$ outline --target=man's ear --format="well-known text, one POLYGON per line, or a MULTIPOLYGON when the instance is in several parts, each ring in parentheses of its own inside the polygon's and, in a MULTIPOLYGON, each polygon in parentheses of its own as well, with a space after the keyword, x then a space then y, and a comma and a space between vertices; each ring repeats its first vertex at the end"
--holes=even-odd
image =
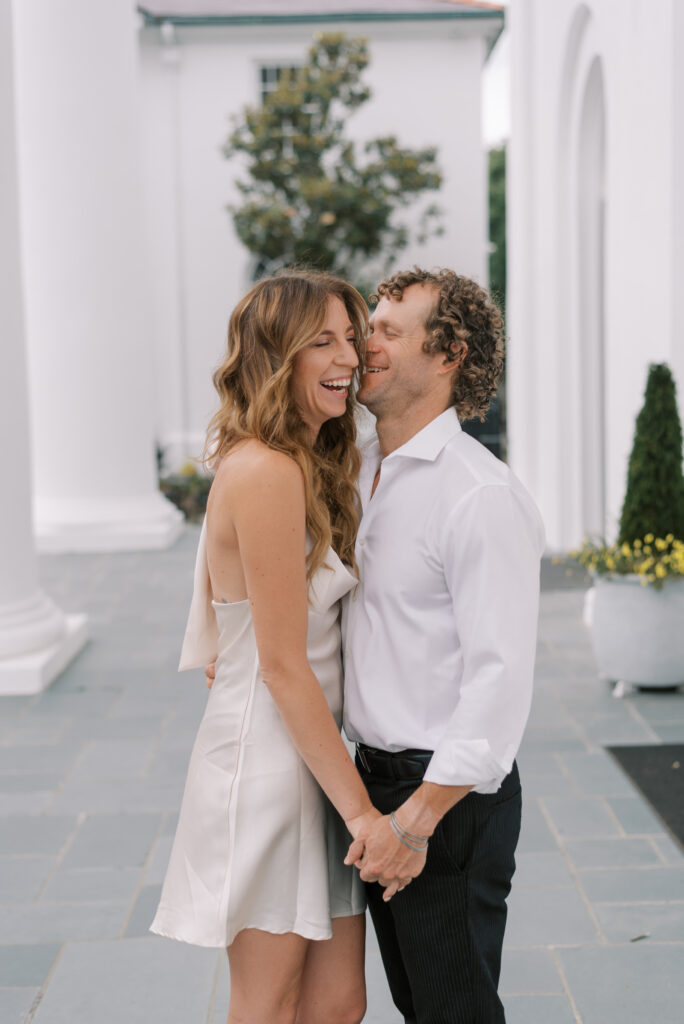
POLYGON ((459 354, 456 358, 450 358, 449 355, 445 354, 438 369, 438 374, 449 374, 459 368, 465 360, 468 350, 467 342, 462 342, 459 354))

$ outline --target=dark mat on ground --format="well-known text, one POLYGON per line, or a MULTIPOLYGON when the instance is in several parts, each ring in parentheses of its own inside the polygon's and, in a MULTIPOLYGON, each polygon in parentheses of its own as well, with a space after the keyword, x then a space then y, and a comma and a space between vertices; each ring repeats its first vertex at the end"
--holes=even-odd
POLYGON ((607 748, 680 844, 684 847, 684 744, 665 744, 661 745, 613 746, 607 748))

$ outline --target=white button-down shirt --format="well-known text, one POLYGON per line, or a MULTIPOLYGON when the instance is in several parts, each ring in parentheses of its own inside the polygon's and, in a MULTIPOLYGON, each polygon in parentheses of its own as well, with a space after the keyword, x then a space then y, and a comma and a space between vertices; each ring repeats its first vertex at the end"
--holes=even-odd
POLYGON ((382 461, 377 439, 366 448, 360 481, 363 515, 356 546, 361 581, 345 609, 345 731, 349 738, 388 751, 416 748, 435 751, 424 779, 441 784, 474 786, 476 793, 494 793, 511 769, 526 723, 531 702, 538 611, 540 558, 544 547, 544 530, 535 504, 510 469, 461 429, 454 409, 449 409, 382 461), (382 469, 375 494, 370 498, 377 467, 382 469))

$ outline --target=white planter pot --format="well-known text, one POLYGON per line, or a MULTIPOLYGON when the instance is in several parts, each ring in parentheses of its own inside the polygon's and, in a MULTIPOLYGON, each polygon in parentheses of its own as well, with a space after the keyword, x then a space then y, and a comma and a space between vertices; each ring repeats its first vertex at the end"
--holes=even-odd
POLYGON ((591 628, 594 652, 599 674, 605 678, 650 688, 670 687, 684 684, 684 579, 667 580, 659 591, 650 585, 643 586, 639 576, 596 577, 591 628))

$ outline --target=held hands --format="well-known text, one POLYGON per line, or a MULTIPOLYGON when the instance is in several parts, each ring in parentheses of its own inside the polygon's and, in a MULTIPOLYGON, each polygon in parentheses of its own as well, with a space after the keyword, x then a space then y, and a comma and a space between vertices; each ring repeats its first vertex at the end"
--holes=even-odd
POLYGON ((426 859, 426 850, 416 851, 402 843, 391 826, 389 815, 381 815, 374 809, 374 817, 370 817, 371 811, 352 821, 359 824, 353 830, 349 821, 347 825, 354 839, 345 858, 345 864, 359 867, 361 879, 370 882, 376 881, 385 887, 384 900, 388 901, 394 894, 402 889, 423 870, 426 859))

